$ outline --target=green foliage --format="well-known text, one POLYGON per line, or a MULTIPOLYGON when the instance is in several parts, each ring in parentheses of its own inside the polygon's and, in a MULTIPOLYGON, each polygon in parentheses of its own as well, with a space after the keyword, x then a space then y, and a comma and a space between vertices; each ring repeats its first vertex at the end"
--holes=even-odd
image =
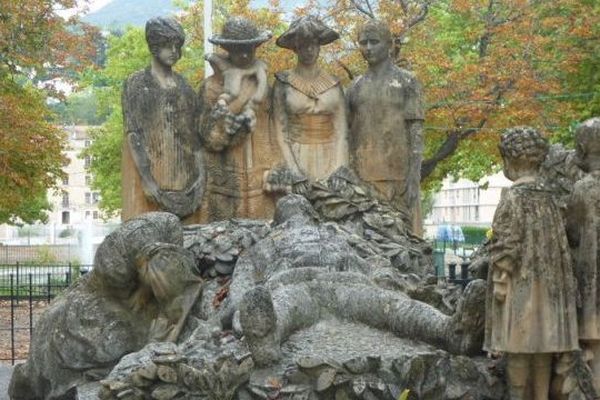
POLYGON ((40 246, 36 251, 36 256, 33 262, 35 264, 47 265, 50 264, 55 264, 59 261, 57 257, 48 246, 40 246))
POLYGON ((490 227, 468 226, 461 226, 462 231, 465 239, 465 243, 474 244, 480 244, 486 240, 486 234, 490 227))
POLYGON ((98 99, 90 89, 80 91, 72 94, 64 101, 49 104, 50 109, 57 115, 58 122, 62 125, 99 125, 104 122, 105 118, 97 113, 98 105, 98 99))

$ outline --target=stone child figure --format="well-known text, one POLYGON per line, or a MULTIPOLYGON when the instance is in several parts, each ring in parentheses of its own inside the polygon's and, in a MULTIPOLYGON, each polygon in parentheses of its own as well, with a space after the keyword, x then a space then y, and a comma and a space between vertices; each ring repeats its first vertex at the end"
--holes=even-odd
POLYGON ((148 211, 169 211, 190 223, 197 222, 197 211, 200 205, 205 184, 204 163, 195 123, 196 105, 195 94, 183 77, 171 70, 181 56, 181 50, 185 37, 181 25, 172 18, 158 17, 148 21, 146 25, 146 38, 152 57, 150 67, 132 74, 125 82, 122 99, 125 133, 122 162, 122 217, 124 221, 148 211))
POLYGON ((278 160, 277 146, 269 137, 266 97, 268 92, 267 66, 264 62, 255 58, 256 48, 272 37, 269 31, 261 31, 249 20, 239 17, 231 17, 225 22, 221 34, 208 39, 213 43, 222 47, 227 54, 212 54, 207 57, 216 73, 204 81, 200 90, 201 113, 199 121, 200 136, 206 150, 208 177, 206 198, 203 205, 203 222, 239 217, 268 219, 272 214, 275 205, 270 195, 263 192, 263 176, 278 160))
POLYGON ((484 349, 490 352, 504 352, 508 356, 507 374, 511 400, 524 399, 548 400, 553 355, 578 350, 575 296, 575 287, 565 228, 561 212, 553 199, 552 193, 539 182, 538 171, 548 151, 548 142, 535 130, 526 126, 508 130, 502 137, 500 147, 506 177, 515 183, 503 193, 495 214, 493 224, 493 237, 490 249, 491 265, 488 275, 488 291, 486 309, 486 333, 484 349))
POLYGON ((576 137, 577 148, 576 152, 581 168, 588 174, 575 184, 569 203, 567 213, 567 225, 570 243, 574 247, 575 261, 574 271, 578 282, 579 294, 581 298, 581 306, 579 310, 579 337, 581 345, 590 361, 596 393, 600 393, 600 118, 594 118, 584 122, 577 128, 576 137))
POLYGON ((413 74, 394 65, 389 53, 392 45, 392 36, 387 26, 381 22, 371 20, 360 29, 358 37, 359 48, 368 65, 366 73, 355 80, 347 92, 347 98, 349 109, 349 141, 351 166, 357 173, 361 179, 371 184, 388 201, 399 210, 406 213, 407 226, 412 226, 416 234, 421 232, 420 212, 420 172, 423 148, 422 127, 424 116, 420 84, 413 74))
MULTIPOLYGON (((210 54, 206 58, 217 73, 223 75, 223 92, 218 98, 217 105, 221 108, 223 113, 230 112, 236 114, 243 113, 249 116, 249 127, 252 131, 255 126, 255 110, 265 98, 268 90, 267 73, 267 65, 261 60, 256 59, 252 62, 248 64, 244 58, 232 57, 231 61, 220 54, 210 54), (236 100, 240 99, 240 95, 242 91, 242 83, 244 79, 252 79, 256 81, 257 86, 253 95, 242 104, 236 104, 236 100), (231 104, 238 106, 233 109, 228 108, 231 104)), ((235 126, 232 119, 227 119, 225 128, 228 134, 233 135, 236 133, 235 126)))

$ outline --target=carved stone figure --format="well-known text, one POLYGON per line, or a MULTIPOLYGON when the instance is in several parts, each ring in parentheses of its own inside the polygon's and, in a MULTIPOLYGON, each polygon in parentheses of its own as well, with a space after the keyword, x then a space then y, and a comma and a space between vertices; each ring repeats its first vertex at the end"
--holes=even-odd
POLYGON ((200 90, 201 114, 199 123, 201 138, 207 153, 207 171, 208 175, 207 190, 203 207, 203 222, 239 217, 266 219, 273 215, 274 199, 263 191, 263 176, 279 158, 276 143, 269 137, 266 97, 268 91, 266 63, 255 58, 256 48, 271 37, 270 32, 260 32, 252 22, 240 17, 232 17, 226 21, 221 34, 209 39, 213 43, 222 47, 228 54, 213 54, 206 57, 214 68, 215 74, 204 81, 200 90))
POLYGON ((501 138, 500 150, 504 163, 504 174, 515 183, 504 192, 494 217, 492 242, 490 248, 491 267, 488 272, 488 289, 486 317, 486 333, 484 349, 491 352, 504 352, 508 354, 507 376, 511 399, 525 399, 548 400, 553 355, 578 350, 575 299, 576 292, 564 223, 560 210, 553 199, 553 194, 537 179, 538 171, 548 151, 547 141, 534 129, 526 127, 509 129, 501 138), (533 398, 528 394, 533 390, 533 398))
MULTIPOLYGON (((344 96, 339 80, 321 70, 317 63, 321 46, 328 44, 338 39, 339 35, 315 18, 310 16, 300 18, 291 24, 288 30, 277 39, 276 45, 294 51, 297 57, 297 66, 292 70, 275 73, 275 81, 272 93, 270 118, 272 131, 276 137, 286 166, 292 172, 293 182, 302 188, 304 180, 315 181, 327 177, 339 167, 347 164, 348 158, 346 114, 344 96)), ((277 177, 271 176, 271 180, 277 181, 277 177)), ((299 191, 297 186, 294 191, 299 191)))
POLYGON ((12 378, 9 391, 12 400, 73 398, 76 386, 90 380, 102 379, 123 355, 139 350, 150 341, 176 341, 191 309, 199 294, 201 279, 197 276, 193 253, 183 248, 183 230, 177 217, 173 214, 152 212, 128 221, 107 237, 97 250, 93 269, 72 287, 55 299, 37 323, 27 363, 17 366, 12 378))
POLYGON ((581 167, 587 174, 580 180, 576 182, 568 205, 567 224, 570 242, 574 249, 575 270, 581 302, 578 318, 579 322, 579 336, 582 348, 588 352, 589 363, 593 373, 595 391, 600 394, 600 118, 593 118, 582 123, 577 129, 576 137, 577 145, 576 153, 581 167))
POLYGON ((392 273, 389 263, 368 262, 357 256, 344 235, 317 223, 314 209, 303 196, 289 195, 278 201, 274 219, 275 227, 271 233, 238 259, 229 291, 229 304, 223 313, 222 320, 226 325, 232 321, 235 328, 238 320, 255 362, 260 365, 267 365, 279 360, 281 345, 293 332, 313 325, 330 315, 389 331, 401 337, 412 338, 433 344, 454 353, 469 354, 480 351, 482 328, 477 329, 478 311, 483 295, 483 285, 474 285, 466 295, 467 299, 454 316, 446 316, 430 305, 411 299, 402 292, 390 290, 387 280, 392 273))
POLYGON ((358 174, 360 178, 374 186, 387 201, 406 214, 407 226, 412 226, 415 233, 421 234, 419 184, 423 148, 422 125, 424 117, 420 84, 412 73, 394 65, 389 53, 392 43, 391 34, 387 26, 380 22, 372 21, 362 27, 358 35, 359 48, 369 67, 366 73, 355 80, 347 92, 349 111, 349 139, 351 166, 358 174))
POLYGON ((148 21, 146 25, 146 39, 152 55, 151 66, 130 76, 125 82, 122 99, 125 133, 122 156, 122 217, 124 221, 148 211, 168 211, 177 215, 187 223, 197 222, 199 209, 205 184, 204 163, 200 143, 195 125, 196 104, 194 92, 182 76, 172 71, 173 65, 179 60, 185 37, 181 25, 172 18, 158 17, 148 21))

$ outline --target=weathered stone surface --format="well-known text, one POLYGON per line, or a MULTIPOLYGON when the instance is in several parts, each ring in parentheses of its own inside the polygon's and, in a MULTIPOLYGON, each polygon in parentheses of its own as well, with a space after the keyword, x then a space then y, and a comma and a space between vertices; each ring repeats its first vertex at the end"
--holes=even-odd
POLYGON ((146 25, 146 38, 153 58, 150 67, 132 74, 125 82, 122 99, 125 135, 122 162, 122 194, 123 202, 121 215, 124 222, 147 211, 167 211, 177 215, 188 223, 197 222, 199 216, 194 214, 200 206, 205 186, 204 159, 195 123, 197 110, 196 95, 183 77, 171 70, 181 56, 181 47, 185 39, 183 29, 175 19, 159 17, 148 21, 146 25))
POLYGON ((272 134, 276 137, 285 166, 291 173, 283 173, 275 168, 267 179, 267 184, 275 188, 291 187, 292 191, 296 193, 305 190, 307 181, 313 182, 327 177, 339 167, 348 164, 347 129, 345 99, 339 79, 321 70, 318 63, 319 47, 334 41, 340 36, 313 16, 305 16, 294 21, 286 31, 276 41, 278 46, 295 51, 298 61, 294 69, 276 73, 271 99, 270 118, 272 134), (292 181, 281 182, 287 178, 292 181))
POLYGON ((350 125, 349 144, 352 167, 362 179, 370 184, 398 210, 402 210, 407 226, 417 234, 421 234, 419 184, 423 145, 422 125, 424 114, 420 84, 413 74, 396 66, 390 58, 390 49, 392 45, 391 34, 388 27, 380 22, 370 21, 363 26, 358 35, 359 48, 369 67, 365 74, 354 81, 347 92, 350 125))
POLYGON ((199 291, 199 278, 194 275, 195 267, 192 253, 183 248, 183 234, 178 218, 169 213, 149 213, 129 221, 108 236, 97 250, 94 268, 73 286, 55 299, 37 322, 28 361, 16 367, 11 383, 10 394, 13 399, 46 398, 58 398, 68 393, 75 393, 75 387, 88 381, 101 379, 126 354, 141 349, 150 339, 176 340, 199 291))
POLYGON ((221 34, 210 39, 225 50, 226 55, 210 55, 209 59, 216 73, 202 83, 199 96, 201 107, 199 121, 201 137, 206 150, 208 179, 206 196, 202 206, 203 214, 201 222, 212 222, 234 217, 245 218, 270 219, 274 206, 274 198, 263 190, 263 175, 280 161, 278 146, 269 134, 266 96, 268 91, 266 63, 255 58, 256 48, 270 37, 270 33, 261 31, 249 20, 238 17, 229 17, 221 34))
POLYGON ((554 195, 539 178, 538 171, 548 152, 548 143, 536 130, 526 127, 518 127, 506 131, 501 140, 500 149, 504 163, 504 174, 515 183, 504 192, 494 216, 492 242, 490 246, 490 267, 488 273, 485 349, 491 352, 502 352, 508 354, 507 374, 511 397, 515 399, 525 399, 530 397, 529 390, 533 391, 533 398, 547 397, 550 386, 553 353, 569 353, 578 349, 576 310, 576 289, 563 218, 554 195))

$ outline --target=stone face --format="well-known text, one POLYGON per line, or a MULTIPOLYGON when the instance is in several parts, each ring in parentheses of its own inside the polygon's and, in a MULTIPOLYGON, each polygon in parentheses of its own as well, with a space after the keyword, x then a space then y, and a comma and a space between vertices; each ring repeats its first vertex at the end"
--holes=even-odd
POLYGON ((199 282, 194 273, 195 267, 192 254, 180 246, 183 242, 182 230, 177 217, 167 213, 148 213, 141 217, 131 220, 109 235, 97 250, 94 268, 77 283, 55 299, 37 323, 28 361, 16 367, 10 386, 10 394, 13 399, 56 398, 75 391, 76 386, 103 376, 126 354, 139 350, 151 339, 175 341, 198 294, 199 282))
POLYGON ((269 183, 275 187, 291 186, 292 191, 297 192, 303 190, 303 183, 306 179, 312 182, 327 177, 339 167, 348 163, 346 110, 344 96, 339 80, 321 70, 318 65, 318 47, 329 43, 337 39, 338 35, 314 17, 302 17, 291 24, 290 28, 276 40, 279 46, 293 50, 299 59, 295 69, 276 73, 271 99, 270 116, 272 134, 276 137, 285 165, 291 174, 273 172, 268 179, 269 183), (292 182, 280 182, 287 177, 292 182))
POLYGON ((173 72, 171 68, 181 56, 181 46, 184 40, 182 27, 174 20, 169 18, 156 18, 147 22, 146 35, 153 57, 151 66, 130 76, 125 82, 122 99, 125 133, 123 148, 122 175, 122 220, 127 220, 148 211, 165 211, 173 213, 189 222, 194 222, 197 218, 194 214, 199 208, 205 184, 204 161, 195 123, 197 108, 195 94, 183 77, 173 72), (166 60, 160 57, 160 51, 172 52, 166 60))
POLYGON ((267 66, 263 61, 255 59, 256 47, 269 38, 270 33, 260 32, 249 20, 233 17, 226 22, 222 34, 211 39, 226 50, 227 55, 210 55, 209 59, 216 73, 204 81, 199 94, 201 113, 199 119, 200 136, 206 150, 208 179, 206 198, 204 202, 202 222, 217 221, 233 217, 267 219, 273 214, 274 199, 263 191, 263 175, 279 161, 278 150, 274 140, 269 136, 266 97, 268 91, 267 66))
POLYGON ((347 93, 349 109, 349 144, 351 165, 361 179, 367 182, 397 209, 406 212, 406 222, 419 235, 421 231, 419 197, 420 172, 423 148, 422 123, 424 116, 420 84, 413 74, 394 65, 389 56, 391 44, 391 36, 387 27, 378 22, 369 22, 360 30, 358 37, 359 47, 363 56, 369 65, 367 72, 353 82, 347 93))

